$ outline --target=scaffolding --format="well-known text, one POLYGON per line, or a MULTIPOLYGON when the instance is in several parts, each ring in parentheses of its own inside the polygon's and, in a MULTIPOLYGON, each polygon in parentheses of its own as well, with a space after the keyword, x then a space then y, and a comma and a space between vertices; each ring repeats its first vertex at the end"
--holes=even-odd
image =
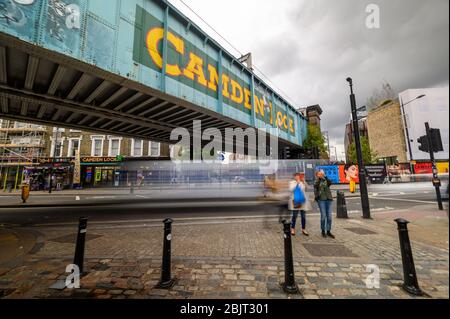
POLYGON ((4 119, 0 119, 0 179, 1 183, 0 188, 4 191, 10 191, 15 190, 21 185, 25 178, 26 168, 37 164, 37 159, 42 156, 46 145, 46 137, 47 131, 44 126, 25 123, 4 119))

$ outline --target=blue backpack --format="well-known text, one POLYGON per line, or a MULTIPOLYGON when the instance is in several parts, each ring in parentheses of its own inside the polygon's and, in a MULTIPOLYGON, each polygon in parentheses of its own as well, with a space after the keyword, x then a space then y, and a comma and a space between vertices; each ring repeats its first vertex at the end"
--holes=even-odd
POLYGON ((304 194, 302 190, 298 184, 294 190, 294 198, 293 203, 294 201, 294 207, 296 207, 300 206, 306 202, 306 199, 304 194))

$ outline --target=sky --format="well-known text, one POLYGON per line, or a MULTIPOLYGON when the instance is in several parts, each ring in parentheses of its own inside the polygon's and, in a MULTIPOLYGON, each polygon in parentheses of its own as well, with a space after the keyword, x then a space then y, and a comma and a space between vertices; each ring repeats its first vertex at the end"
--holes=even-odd
POLYGON ((350 117, 349 88, 345 78, 352 77, 358 106, 363 106, 376 89, 380 89, 383 83, 389 83, 396 93, 413 88, 448 87, 449 83, 449 0, 338 0, 168 0, 189 17, 211 36, 237 57, 248 52, 252 53, 254 65, 270 79, 269 85, 298 108, 319 104, 324 112, 322 116, 322 131, 328 131, 332 147, 331 154, 335 153, 333 147, 337 148, 338 157, 343 158, 344 128, 350 117), (367 28, 366 21, 372 12, 365 12, 370 3, 379 7, 379 28, 367 28), (186 7, 184 2, 239 51, 235 50, 186 7))

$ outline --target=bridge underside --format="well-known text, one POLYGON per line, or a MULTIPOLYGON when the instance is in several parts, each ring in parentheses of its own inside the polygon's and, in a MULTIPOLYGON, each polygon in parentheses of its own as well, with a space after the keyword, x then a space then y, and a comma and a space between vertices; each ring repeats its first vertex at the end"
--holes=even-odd
MULTIPOLYGON (((122 77, 69 57, 27 43, 4 34, 0 34, 0 117, 43 124, 109 134, 146 139, 167 143, 175 143, 170 141, 170 134, 174 128, 183 127, 192 132, 194 119, 202 121, 202 130, 209 128, 217 128, 224 134, 226 128, 247 128, 243 123, 226 118, 215 112, 211 111, 143 85, 126 77, 122 77)), ((289 146, 294 149, 296 146, 286 141, 279 140, 279 147, 289 146)))

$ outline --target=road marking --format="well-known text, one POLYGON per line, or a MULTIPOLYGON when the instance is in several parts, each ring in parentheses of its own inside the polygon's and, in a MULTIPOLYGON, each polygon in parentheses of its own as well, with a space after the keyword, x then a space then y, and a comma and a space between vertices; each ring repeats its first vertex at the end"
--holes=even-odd
POLYGON ((370 196, 370 198, 379 200, 383 200, 400 201, 407 202, 420 203, 431 204, 435 204, 435 202, 431 201, 423 201, 419 200, 405 199, 396 198, 380 197, 374 197, 370 196))

